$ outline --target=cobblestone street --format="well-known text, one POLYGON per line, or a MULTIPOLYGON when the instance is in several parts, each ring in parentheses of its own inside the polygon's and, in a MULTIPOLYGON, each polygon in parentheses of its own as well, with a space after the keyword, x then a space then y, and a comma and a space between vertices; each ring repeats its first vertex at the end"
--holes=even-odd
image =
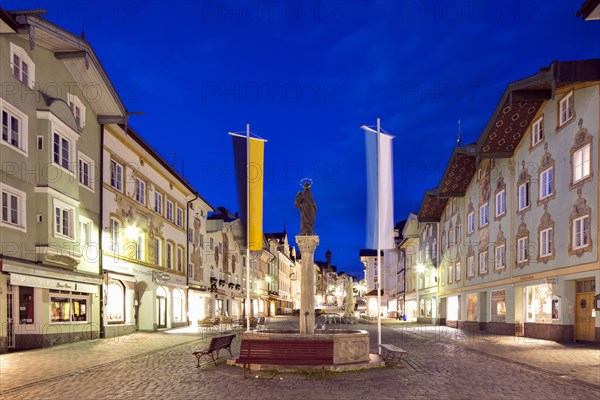
MULTIPOLYGON (((212 363, 197 369, 191 352, 206 345, 209 337, 183 330, 166 333, 140 333, 128 338, 98 340, 0 356, 0 393, 3 399, 61 399, 70 398, 93 399, 176 398, 238 399, 271 398, 309 399, 410 398, 433 398, 438 399, 477 398, 507 399, 520 398, 571 399, 592 399, 600 397, 600 348, 589 345, 560 345, 556 343, 508 337, 479 337, 455 330, 429 326, 403 325, 399 323, 387 323, 382 330, 382 342, 395 344, 409 351, 406 366, 345 373, 329 373, 323 383, 317 373, 308 379, 305 374, 274 374, 262 371, 253 373, 251 379, 243 380, 241 369, 220 363, 216 368, 212 363)), ((371 351, 376 352, 376 325, 353 325, 371 332, 371 351)), ((289 326, 295 322, 277 317, 274 327, 289 326)), ((234 355, 239 349, 239 338, 234 343, 234 355)))

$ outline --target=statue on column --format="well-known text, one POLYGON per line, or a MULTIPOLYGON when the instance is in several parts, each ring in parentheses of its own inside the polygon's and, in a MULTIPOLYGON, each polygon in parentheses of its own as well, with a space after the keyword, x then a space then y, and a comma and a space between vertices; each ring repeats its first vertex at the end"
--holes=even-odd
POLYGON ((305 178, 302 182, 303 191, 298 192, 295 201, 294 207, 299 209, 301 218, 300 235, 314 235, 314 224, 316 216, 317 208, 310 189, 312 184, 312 180, 305 178))

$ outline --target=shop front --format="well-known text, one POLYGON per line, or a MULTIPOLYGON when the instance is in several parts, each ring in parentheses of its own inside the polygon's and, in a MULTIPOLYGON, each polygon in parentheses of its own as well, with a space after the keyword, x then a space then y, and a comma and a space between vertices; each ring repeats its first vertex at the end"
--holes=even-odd
POLYGON ((38 348, 98 338, 100 334, 99 297, 101 280, 99 276, 68 271, 61 271, 52 267, 33 266, 7 260, 3 260, 2 268, 7 298, 7 328, 6 349, 20 350, 38 348))

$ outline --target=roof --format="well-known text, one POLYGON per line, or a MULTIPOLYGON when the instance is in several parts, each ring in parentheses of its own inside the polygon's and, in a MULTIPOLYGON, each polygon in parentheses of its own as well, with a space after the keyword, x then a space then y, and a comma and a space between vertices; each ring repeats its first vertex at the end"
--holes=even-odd
MULTIPOLYGON (((360 249, 359 255, 361 256, 359 257, 376 257, 377 255, 377 250, 375 249, 360 249)), ((385 255, 384 254, 383 250, 381 250, 380 253, 381 256, 385 255)))
POLYGON ((438 188, 438 195, 442 197, 450 197, 463 196, 477 169, 476 162, 476 148, 474 144, 462 147, 455 147, 443 175, 438 188))
POLYGON ((287 235, 288 234, 284 231, 282 232, 264 233, 266 240, 270 240, 274 239, 279 241, 282 245, 283 244, 287 235))
POLYGON ((231 213, 226 207, 220 206, 215 209, 215 211, 207 218, 210 220, 222 220, 225 222, 231 222, 239 218, 236 214, 231 213))
POLYGON ((518 144, 524 136, 533 119, 544 102, 554 98, 556 89, 578 82, 600 81, 600 59, 561 62, 555 61, 547 67, 543 68, 536 74, 509 84, 477 142, 477 155, 482 158, 494 158, 511 157, 518 144))
POLYGON ((419 222, 438 222, 445 207, 447 202, 447 198, 443 198, 438 196, 437 190, 430 190, 425 192, 418 214, 419 222))
POLYGON ((583 18, 586 20, 591 19, 600 19, 600 0, 586 0, 579 10, 576 12, 576 18, 583 14, 583 18))

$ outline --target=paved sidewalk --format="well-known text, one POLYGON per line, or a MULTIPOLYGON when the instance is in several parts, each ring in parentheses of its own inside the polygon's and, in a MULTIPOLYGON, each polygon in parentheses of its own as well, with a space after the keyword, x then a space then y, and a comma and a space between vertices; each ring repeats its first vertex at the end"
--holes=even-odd
MULTIPOLYGON (((594 364, 599 354, 599 348, 561 347, 555 343, 511 343, 512 338, 503 337, 495 341, 489 338, 470 339, 459 331, 442 331, 438 327, 391 324, 382 327, 382 340, 409 350, 404 368, 395 367, 346 373, 328 373, 324 383, 319 376, 308 379, 304 374, 272 374, 267 371, 254 372, 249 380, 243 380, 241 369, 221 362, 217 367, 208 362, 203 368, 195 368, 196 361, 190 352, 205 345, 208 339, 186 329, 164 333, 141 333, 122 340, 104 339, 0 356, 0 396, 3 400, 16 399, 143 399, 148 398, 232 400, 243 399, 366 399, 496 399, 503 400, 521 398, 552 400, 583 399, 600 399, 600 388, 591 376, 600 374, 600 366, 594 364)), ((346 329, 365 329, 370 332, 370 352, 376 352, 376 326, 372 324, 342 326, 346 329)), ((296 327, 299 319, 272 319, 268 328, 285 329, 296 327)), ((234 356, 239 352, 239 339, 235 339, 233 349, 234 356)))
POLYGON ((384 325, 402 334, 406 341, 417 340, 425 342, 438 342, 448 346, 455 346, 487 356, 543 371, 564 379, 578 380, 592 384, 600 388, 600 346, 592 344, 580 344, 576 343, 564 344, 544 340, 512 336, 489 334, 482 332, 464 331, 450 327, 408 323, 401 323, 390 320, 384 322, 384 325))

